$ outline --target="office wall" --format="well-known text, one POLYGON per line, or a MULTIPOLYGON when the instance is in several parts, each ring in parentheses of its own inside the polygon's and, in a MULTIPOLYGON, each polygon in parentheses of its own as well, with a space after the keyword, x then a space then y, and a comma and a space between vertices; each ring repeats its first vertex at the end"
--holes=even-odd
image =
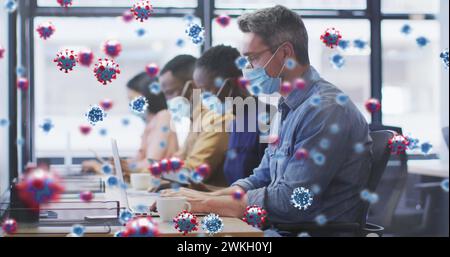
MULTIPOLYGON (((9 128, 0 126, 0 194, 4 192, 8 184, 8 151, 8 139, 7 134, 9 128)), ((7 86, 7 56, 4 57, 6 58, 0 59, 0 119, 6 118, 8 113, 8 109, 7 86)), ((6 13, 2 10, 0 13, 0 45, 6 48, 7 40, 7 26, 6 13)))

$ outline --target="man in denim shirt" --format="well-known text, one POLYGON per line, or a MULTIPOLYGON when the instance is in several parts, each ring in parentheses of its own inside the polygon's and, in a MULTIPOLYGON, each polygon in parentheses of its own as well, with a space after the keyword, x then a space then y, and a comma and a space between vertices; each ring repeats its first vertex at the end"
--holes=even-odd
POLYGON ((242 217, 247 206, 256 205, 266 210, 268 221, 275 223, 290 223, 313 222, 322 217, 329 221, 357 221, 357 207, 361 200, 360 195, 368 179, 371 160, 371 139, 369 135, 369 127, 365 119, 348 97, 333 85, 321 78, 317 71, 309 63, 307 31, 299 15, 282 6, 277 6, 243 15, 239 20, 239 27, 244 33, 243 55, 249 60, 249 67, 243 70, 244 75, 250 82, 252 86, 260 86, 264 93, 269 94, 280 92, 279 110, 280 120, 277 140, 266 149, 262 162, 250 177, 236 181, 231 187, 211 193, 203 193, 183 188, 178 192, 171 190, 163 191, 162 196, 182 195, 188 198, 194 212, 212 212, 222 216, 242 217), (311 192, 311 202, 299 203, 291 200, 293 193, 302 188, 311 192), (247 194, 240 200, 235 200, 230 195, 237 190, 244 190, 247 194), (292 91, 280 90, 281 81, 291 82, 294 87, 292 91), (305 81, 304 85, 298 82, 299 77, 305 81))

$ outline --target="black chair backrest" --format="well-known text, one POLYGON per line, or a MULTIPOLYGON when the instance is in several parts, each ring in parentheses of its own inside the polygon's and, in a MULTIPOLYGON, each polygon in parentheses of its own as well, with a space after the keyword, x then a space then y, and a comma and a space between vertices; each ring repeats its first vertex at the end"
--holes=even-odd
MULTIPOLYGON (((387 130, 380 131, 369 132, 373 142, 372 145, 372 164, 368 181, 366 187, 370 192, 375 192, 377 187, 384 172, 391 155, 391 151, 389 147, 389 140, 394 136, 395 132, 387 130)), ((361 212, 361 220, 360 222, 361 226, 365 226, 366 222, 367 215, 369 208, 370 204, 364 200, 361 212)))

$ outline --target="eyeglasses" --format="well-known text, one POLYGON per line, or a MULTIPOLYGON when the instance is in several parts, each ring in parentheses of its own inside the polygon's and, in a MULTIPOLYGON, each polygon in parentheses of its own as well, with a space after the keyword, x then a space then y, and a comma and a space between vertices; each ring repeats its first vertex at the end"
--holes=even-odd
POLYGON ((261 51, 250 55, 245 57, 247 61, 248 65, 250 65, 251 68, 254 68, 253 62, 254 64, 254 62, 259 60, 259 59, 265 52, 270 51, 271 51, 271 48, 267 48, 267 49, 261 51))

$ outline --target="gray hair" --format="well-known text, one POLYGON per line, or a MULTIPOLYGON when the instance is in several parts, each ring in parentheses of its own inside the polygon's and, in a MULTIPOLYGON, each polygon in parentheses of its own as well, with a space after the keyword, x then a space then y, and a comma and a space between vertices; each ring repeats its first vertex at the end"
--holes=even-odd
POLYGON ((273 52, 284 42, 289 42, 293 45, 297 61, 301 64, 306 65, 310 63, 308 51, 308 34, 306 28, 300 15, 281 5, 270 8, 262 9, 252 13, 242 15, 239 19, 238 22, 240 30, 246 33, 254 33, 261 37, 273 52))

